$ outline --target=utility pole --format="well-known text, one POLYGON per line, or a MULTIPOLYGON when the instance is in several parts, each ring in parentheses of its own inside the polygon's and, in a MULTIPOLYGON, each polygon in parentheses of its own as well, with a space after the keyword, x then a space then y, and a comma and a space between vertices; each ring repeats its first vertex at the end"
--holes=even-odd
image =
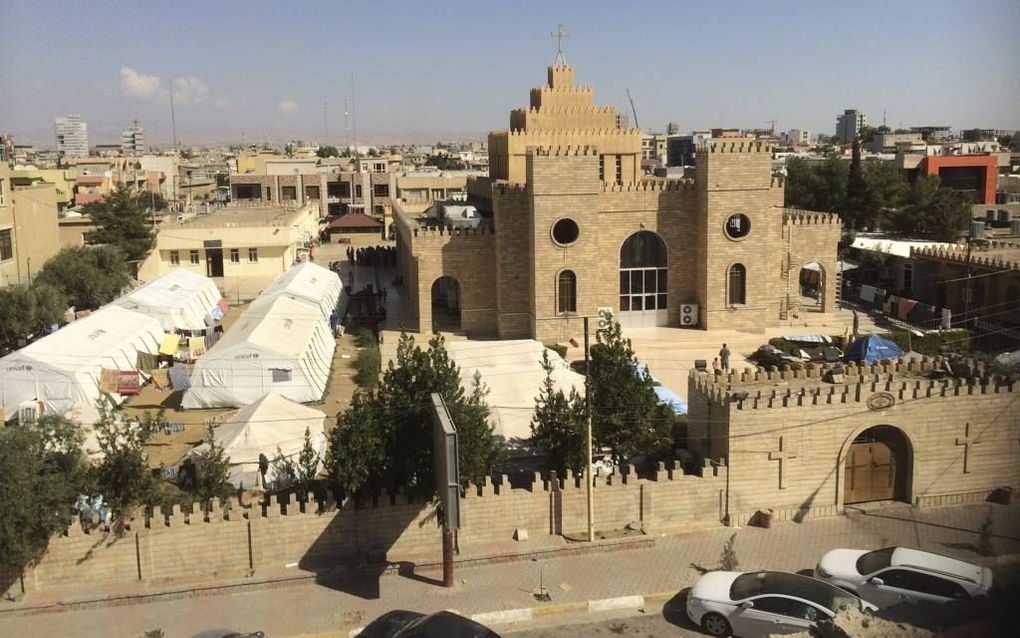
POLYGON ((971 266, 972 234, 968 234, 967 241, 965 284, 964 293, 964 327, 971 321, 970 312, 971 298, 972 292, 971 281, 972 273, 971 266))
POLYGON ((324 127, 323 132, 323 144, 326 144, 328 141, 328 109, 328 102, 324 100, 323 105, 323 123, 324 127))
POLYGON ((351 115, 353 144, 353 153, 355 158, 358 158, 357 145, 357 133, 356 114, 355 91, 355 76, 353 70, 351 73, 351 115))
POLYGON ((176 129, 175 116, 173 93, 172 87, 171 86, 170 97, 170 109, 172 132, 172 138, 175 152, 179 150, 178 147, 178 142, 176 129))
POLYGON ((634 119, 634 128, 640 128, 637 115, 635 106, 632 98, 628 88, 626 92, 630 105, 634 119))
POLYGON ((585 316, 583 319, 584 337, 585 386, 586 423, 586 470, 585 474, 586 486, 587 510, 588 542, 594 542, 595 538, 594 517, 594 504, 593 483, 594 479, 593 466, 593 458, 592 415, 591 403, 589 347, 589 317, 585 316))

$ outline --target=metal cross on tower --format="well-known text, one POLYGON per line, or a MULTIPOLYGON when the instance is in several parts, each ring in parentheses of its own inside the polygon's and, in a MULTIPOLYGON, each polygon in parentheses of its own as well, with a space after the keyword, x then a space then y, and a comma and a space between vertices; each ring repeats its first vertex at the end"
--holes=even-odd
POLYGON ((569 37, 569 33, 565 32, 563 24, 558 24, 556 32, 551 33, 551 37, 557 38, 557 53, 554 64, 558 66, 566 66, 567 64, 563 51, 563 40, 569 37))

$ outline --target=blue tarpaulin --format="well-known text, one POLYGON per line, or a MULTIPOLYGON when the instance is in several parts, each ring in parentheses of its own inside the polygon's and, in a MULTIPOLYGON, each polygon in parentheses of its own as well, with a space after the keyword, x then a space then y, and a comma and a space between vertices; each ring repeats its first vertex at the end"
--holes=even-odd
POLYGON ((678 414, 686 414, 688 411, 688 404, 682 398, 667 387, 659 385, 655 386, 654 390, 660 401, 660 403, 669 405, 678 414))
POLYGON ((894 342, 877 335, 865 335, 856 339, 846 353, 847 361, 865 362, 870 364, 879 361, 902 357, 904 353, 894 342))

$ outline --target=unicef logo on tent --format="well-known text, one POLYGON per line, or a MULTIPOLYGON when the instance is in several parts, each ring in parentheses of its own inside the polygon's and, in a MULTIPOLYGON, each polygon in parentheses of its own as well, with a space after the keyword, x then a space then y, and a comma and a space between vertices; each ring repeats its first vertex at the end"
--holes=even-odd
POLYGON ((235 360, 253 360, 259 358, 259 353, 243 353, 235 355, 235 360))

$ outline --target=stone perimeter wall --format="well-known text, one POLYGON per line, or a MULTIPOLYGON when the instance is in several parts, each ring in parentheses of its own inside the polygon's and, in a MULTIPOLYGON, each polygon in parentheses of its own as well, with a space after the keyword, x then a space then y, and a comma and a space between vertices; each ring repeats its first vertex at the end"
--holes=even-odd
MULTIPOLYGON (((137 515, 122 533, 96 530, 86 534, 75 520, 63 535, 54 536, 40 564, 25 570, 22 582, 0 579, 13 592, 50 590, 65 587, 138 583, 160 586, 239 578, 280 570, 292 562, 312 571, 363 563, 367 558, 430 563, 441 561, 441 536, 433 503, 415 503, 398 494, 357 506, 352 502, 279 503, 273 496, 268 503, 252 508, 216 507, 206 515, 177 508, 167 513, 156 508, 151 516, 137 515)), ((537 473, 529 489, 511 489, 506 475, 481 486, 469 485, 462 503, 462 526, 458 541, 463 555, 480 555, 489 543, 512 540, 516 527, 526 529, 533 540, 558 534, 581 537, 586 529, 586 500, 583 480, 570 474, 558 479, 554 473, 544 479, 537 473)), ((661 466, 653 479, 638 479, 625 467, 625 474, 599 480, 596 490, 596 527, 599 531, 618 530, 634 522, 648 531, 666 532, 694 522, 718 522, 722 515, 724 474, 709 465, 693 476, 661 466)), ((530 544, 523 540, 518 551, 527 552, 530 544)))

